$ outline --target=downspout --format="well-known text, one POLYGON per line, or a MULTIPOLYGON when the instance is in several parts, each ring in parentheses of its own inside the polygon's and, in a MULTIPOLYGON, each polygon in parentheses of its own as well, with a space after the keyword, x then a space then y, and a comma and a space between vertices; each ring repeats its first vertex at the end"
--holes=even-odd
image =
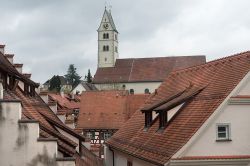
POLYGON ((115 166, 114 155, 114 149, 113 151, 110 147, 110 151, 112 151, 112 158, 113 166, 115 166))

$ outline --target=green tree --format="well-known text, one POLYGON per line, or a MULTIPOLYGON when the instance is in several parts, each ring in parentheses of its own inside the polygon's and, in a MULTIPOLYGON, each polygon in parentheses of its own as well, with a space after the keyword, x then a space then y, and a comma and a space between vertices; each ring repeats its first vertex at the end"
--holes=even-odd
POLYGON ((88 69, 88 73, 86 77, 85 75, 85 78, 89 84, 90 83, 92 82, 92 76, 90 70, 91 69, 88 69))
POLYGON ((61 85, 60 77, 57 75, 56 77, 55 75, 50 79, 49 84, 49 89, 50 91, 54 91, 59 92, 61 87, 60 85, 61 85))
POLYGON ((70 64, 66 75, 65 74, 65 78, 70 85, 72 85, 72 87, 73 87, 80 83, 80 81, 81 77, 77 74, 76 69, 74 66, 74 64, 70 64))

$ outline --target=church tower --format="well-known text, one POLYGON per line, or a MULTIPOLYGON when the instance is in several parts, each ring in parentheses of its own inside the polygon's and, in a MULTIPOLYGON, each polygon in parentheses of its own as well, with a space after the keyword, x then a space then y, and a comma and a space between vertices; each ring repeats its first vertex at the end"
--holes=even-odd
POLYGON ((118 32, 116 28, 111 14, 111 10, 108 11, 105 6, 105 8, 104 13, 99 27, 97 31, 98 33, 98 68, 105 67, 114 67, 116 59, 118 58, 118 32))

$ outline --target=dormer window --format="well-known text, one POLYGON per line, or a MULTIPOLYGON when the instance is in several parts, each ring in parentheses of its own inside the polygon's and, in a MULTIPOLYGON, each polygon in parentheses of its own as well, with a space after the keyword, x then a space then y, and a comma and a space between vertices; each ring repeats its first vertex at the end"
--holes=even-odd
POLYGON ((151 126, 152 122, 152 113, 150 110, 149 112, 145 112, 145 128, 149 128, 151 126))
POLYGON ((152 115, 154 115, 153 118, 158 117, 159 125, 159 130, 161 131, 166 128, 167 124, 176 116, 179 114, 177 114, 185 105, 186 101, 190 100, 201 91, 204 87, 196 87, 192 85, 191 85, 184 90, 183 90, 173 95, 152 104, 143 108, 141 111, 145 114, 145 128, 147 128, 151 126, 155 121, 156 120, 152 120, 152 115), (151 114, 154 113, 156 114, 151 114))

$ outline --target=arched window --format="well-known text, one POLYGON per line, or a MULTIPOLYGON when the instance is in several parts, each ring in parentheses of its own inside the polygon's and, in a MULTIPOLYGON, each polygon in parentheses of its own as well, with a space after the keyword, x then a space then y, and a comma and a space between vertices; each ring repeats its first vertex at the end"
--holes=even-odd
POLYGON ((126 85, 124 84, 123 83, 122 87, 125 91, 126 88, 126 85))
POLYGON ((134 94, 134 89, 130 89, 130 94, 134 94))
POLYGON ((103 35, 103 39, 109 39, 109 33, 104 33, 103 35))
POLYGON ((148 88, 147 87, 144 91, 145 94, 149 94, 150 93, 148 88))
POLYGON ((104 45, 103 47, 103 51, 109 51, 109 46, 108 45, 104 45))

